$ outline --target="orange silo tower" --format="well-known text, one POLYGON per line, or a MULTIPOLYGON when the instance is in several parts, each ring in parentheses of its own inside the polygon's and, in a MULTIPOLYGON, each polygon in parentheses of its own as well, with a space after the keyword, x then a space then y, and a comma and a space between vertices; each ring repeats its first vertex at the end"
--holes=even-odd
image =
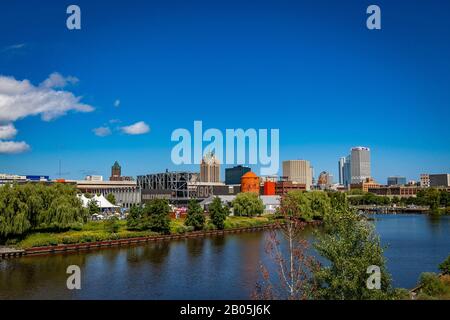
POLYGON ((241 177, 241 192, 251 192, 255 193, 259 195, 260 188, 259 177, 254 173, 250 171, 245 174, 241 177))

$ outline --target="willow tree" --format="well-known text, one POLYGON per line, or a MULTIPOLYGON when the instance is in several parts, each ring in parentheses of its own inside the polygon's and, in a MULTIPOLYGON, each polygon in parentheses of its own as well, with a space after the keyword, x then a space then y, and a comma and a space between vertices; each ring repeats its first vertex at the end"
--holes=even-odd
POLYGON ((235 215, 242 216, 246 216, 251 217, 255 215, 261 215, 264 211, 264 205, 262 201, 258 196, 258 195, 252 192, 248 192, 244 193, 239 193, 233 201, 232 204, 235 215))
POLYGON ((0 238, 20 237, 27 233, 41 229, 52 228, 57 230, 66 229, 87 221, 87 212, 82 206, 81 202, 76 195, 76 190, 74 186, 61 184, 46 185, 39 183, 29 183, 25 184, 8 184, 0 188, 0 238))

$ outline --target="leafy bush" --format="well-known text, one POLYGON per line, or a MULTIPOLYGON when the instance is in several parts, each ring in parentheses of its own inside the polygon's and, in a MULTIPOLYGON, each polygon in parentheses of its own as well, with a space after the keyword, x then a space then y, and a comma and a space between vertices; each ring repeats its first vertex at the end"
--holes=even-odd
POLYGON ((194 227, 194 230, 202 230, 204 226, 205 222, 205 218, 202 207, 199 204, 195 199, 191 199, 188 204, 187 215, 185 222, 185 225, 194 227))
POLYGON ((106 231, 110 233, 117 233, 120 227, 119 223, 117 222, 119 221, 117 217, 114 216, 105 221, 104 226, 106 231))
POLYGON ((172 228, 171 233, 178 234, 183 234, 194 230, 194 228, 190 226, 180 225, 176 225, 172 228))
POLYGON ((251 217, 255 215, 261 215, 264 211, 264 206, 262 200, 254 193, 250 192, 248 193, 239 193, 233 201, 232 204, 234 210, 234 214, 240 216, 246 216, 251 217))
POLYGON ((440 271, 444 274, 450 274, 450 256, 448 256, 439 266, 440 271))
POLYGON ((437 296, 441 295, 445 293, 447 289, 444 283, 440 281, 439 277, 437 274, 433 273, 425 272, 427 273, 422 273, 420 279, 420 285, 422 285, 421 292, 429 296, 437 296))
POLYGON ((226 218, 229 214, 229 210, 227 206, 222 204, 221 198, 215 197, 208 209, 209 210, 210 218, 212 222, 217 228, 218 229, 222 230, 225 226, 224 222, 225 222, 226 218))

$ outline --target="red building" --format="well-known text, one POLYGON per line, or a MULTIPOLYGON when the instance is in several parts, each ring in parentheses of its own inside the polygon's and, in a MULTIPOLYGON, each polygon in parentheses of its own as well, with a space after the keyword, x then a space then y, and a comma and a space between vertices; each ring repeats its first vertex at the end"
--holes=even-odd
POLYGON ((276 183, 271 181, 266 181, 264 184, 263 194, 266 195, 275 195, 276 193, 276 183))
POLYGON ((285 195, 287 192, 295 190, 304 191, 306 191, 306 184, 296 183, 294 183, 290 181, 278 181, 280 182, 276 182, 275 189, 276 196, 277 195, 285 195))

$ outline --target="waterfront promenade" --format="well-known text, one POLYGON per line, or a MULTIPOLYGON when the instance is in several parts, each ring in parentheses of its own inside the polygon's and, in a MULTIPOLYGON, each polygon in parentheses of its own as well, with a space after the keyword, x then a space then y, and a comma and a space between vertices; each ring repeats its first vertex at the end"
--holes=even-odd
POLYGON ((16 257, 21 256, 25 254, 25 250, 12 248, 4 246, 0 246, 0 258, 16 257))

